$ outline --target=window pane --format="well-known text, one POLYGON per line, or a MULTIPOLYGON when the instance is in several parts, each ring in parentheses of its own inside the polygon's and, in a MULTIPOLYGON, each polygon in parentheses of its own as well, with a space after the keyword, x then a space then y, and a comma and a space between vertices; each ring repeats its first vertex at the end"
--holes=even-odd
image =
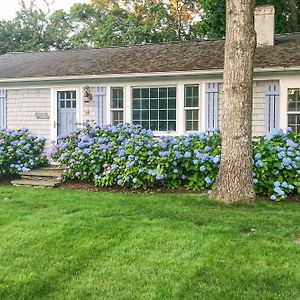
POLYGON ((123 88, 111 88, 111 96, 112 94, 111 103, 111 107, 114 108, 123 108, 123 88))
POLYGON ((157 109, 158 107, 158 99, 150 99, 150 108, 153 109, 157 109))
POLYGON ((142 120, 149 120, 149 110, 142 110, 142 120))
POLYGON ((199 105, 199 86, 197 85, 193 86, 187 85, 185 87, 185 107, 198 107, 199 105))
POLYGON ((168 103, 168 107, 169 109, 173 109, 176 108, 176 98, 172 98, 170 99, 169 97, 168 103))
POLYGON ((142 124, 141 124, 143 128, 148 129, 149 129, 149 121, 142 121, 142 124))
POLYGON ((159 98, 167 98, 168 94, 167 93, 168 89, 166 88, 159 88, 159 98))
POLYGON ((137 100, 133 100, 133 109, 139 109, 141 105, 141 101, 139 99, 137 100))
POLYGON ((149 107, 149 100, 147 99, 142 99, 142 109, 148 109, 149 107))
POLYGON ((199 129, 199 125, 198 121, 193 121, 193 131, 198 131, 199 129))
POLYGON ((297 132, 295 133, 300 133, 300 114, 288 114, 288 127, 291 127, 293 131, 297 132))
POLYGON ((300 112, 300 89, 289 89, 288 92, 288 111, 295 111, 300 112))
POLYGON ((72 101, 68 100, 66 102, 66 108, 71 108, 71 102, 72 101))
POLYGON ((149 89, 148 88, 144 88, 143 90, 142 88, 142 98, 149 98, 149 89))
POLYGON ((121 123, 123 123, 123 112, 121 111, 113 111, 112 114, 112 123, 113 125, 117 125, 121 123))
POLYGON ((193 126, 192 124, 194 123, 191 121, 187 121, 186 124, 186 131, 192 131, 193 129, 192 130, 193 126))
POLYGON ((140 111, 141 110, 133 110, 133 120, 140 120, 141 119, 140 114, 141 116, 140 111))
POLYGON ((199 120, 199 110, 186 110, 185 114, 186 122, 186 131, 198 131, 199 129, 198 118, 199 120))
POLYGON ((150 91, 150 97, 153 98, 158 98, 158 89, 156 88, 151 88, 150 91))
POLYGON ((167 98, 161 98, 163 99, 159 99, 159 108, 162 109, 166 109, 167 107, 167 98))
POLYGON ((168 124, 168 131, 176 131, 176 121, 169 121, 168 124))
POLYGON ((171 98, 171 97, 176 98, 176 87, 171 87, 173 88, 168 88, 168 97, 171 98))
POLYGON ((112 100, 112 108, 118 108, 118 101, 116 100, 112 100))
POLYGON ((150 124, 150 129, 153 131, 158 131, 159 129, 159 125, 158 127, 159 122, 157 121, 151 121, 150 124))
POLYGON ((132 94, 133 99, 140 99, 140 89, 133 89, 132 94))
POLYGON ((176 120, 176 110, 169 110, 168 113, 168 120, 176 120))
POLYGON ((190 110, 186 111, 186 118, 187 120, 191 120, 192 118, 192 112, 193 111, 190 110))
POLYGON ((76 100, 73 100, 72 103, 72 107, 75 108, 76 108, 76 100))
POLYGON ((160 110, 159 113, 159 119, 162 120, 167 120, 167 110, 160 110))
POLYGON ((60 101, 60 108, 65 108, 65 101, 60 101))
POLYGON ((153 120, 158 120, 158 110, 151 110, 150 113, 150 119, 153 120))
POLYGON ((159 131, 167 131, 167 121, 160 121, 159 124, 159 131))

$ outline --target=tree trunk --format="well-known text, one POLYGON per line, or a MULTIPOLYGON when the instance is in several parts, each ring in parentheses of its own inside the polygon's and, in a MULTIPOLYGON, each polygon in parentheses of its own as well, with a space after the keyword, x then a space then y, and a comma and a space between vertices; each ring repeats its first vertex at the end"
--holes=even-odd
POLYGON ((227 203, 238 202, 248 202, 254 200, 255 194, 252 179, 252 115, 253 81, 253 62, 256 43, 256 37, 254 29, 254 0, 226 0, 226 32, 225 53, 224 76, 224 93, 222 109, 222 122, 221 126, 222 136, 222 151, 220 168, 212 194, 212 198, 223 201, 227 203))

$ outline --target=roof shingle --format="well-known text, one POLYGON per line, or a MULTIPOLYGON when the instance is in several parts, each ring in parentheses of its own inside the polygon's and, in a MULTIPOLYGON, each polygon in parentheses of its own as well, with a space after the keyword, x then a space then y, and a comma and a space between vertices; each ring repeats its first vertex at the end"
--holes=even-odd
MULTIPOLYGON (((223 68, 224 58, 224 40, 209 40, 205 41, 194 41, 154 44, 93 49, 84 49, 60 51, 40 52, 13 53, 0 56, 0 78, 20 78, 53 77, 87 75, 96 75, 161 72, 204 70, 214 70, 223 68)), ((300 33, 292 33, 294 34, 276 35, 275 40, 275 46, 258 47, 256 51, 255 60, 255 68, 283 67, 291 67, 300 66, 300 33)))

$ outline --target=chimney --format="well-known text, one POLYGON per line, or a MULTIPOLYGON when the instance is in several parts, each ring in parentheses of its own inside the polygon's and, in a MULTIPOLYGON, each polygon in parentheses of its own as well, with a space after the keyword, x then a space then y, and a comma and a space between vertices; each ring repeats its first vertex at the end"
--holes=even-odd
POLYGON ((273 5, 264 5, 262 6, 257 6, 255 9, 255 29, 257 36, 257 46, 259 46, 274 45, 275 25, 275 9, 273 5))

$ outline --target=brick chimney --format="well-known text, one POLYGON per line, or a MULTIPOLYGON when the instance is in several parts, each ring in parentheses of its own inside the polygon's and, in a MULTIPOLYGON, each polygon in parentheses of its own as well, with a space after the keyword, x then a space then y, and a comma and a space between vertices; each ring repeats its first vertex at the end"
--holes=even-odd
POLYGON ((255 9, 255 29, 257 36, 257 46, 259 46, 274 45, 275 25, 275 9, 273 5, 264 5, 262 6, 257 6, 255 9))

